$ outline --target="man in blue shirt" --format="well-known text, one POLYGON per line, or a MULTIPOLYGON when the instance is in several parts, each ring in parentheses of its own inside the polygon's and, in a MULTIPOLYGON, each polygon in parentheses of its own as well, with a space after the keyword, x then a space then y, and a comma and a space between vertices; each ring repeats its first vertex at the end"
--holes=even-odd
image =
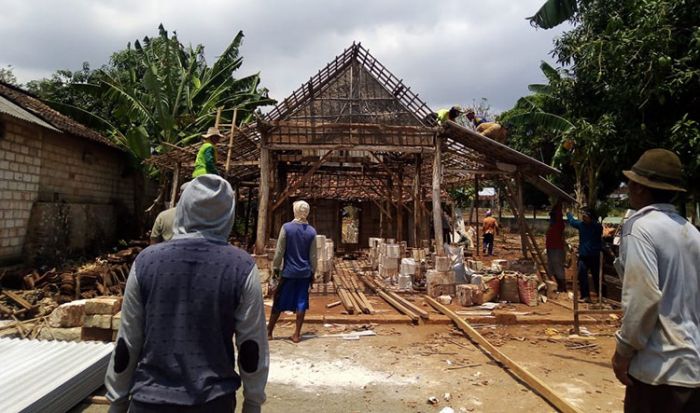
POLYGON ((588 280, 588 272, 591 271, 594 282, 594 291, 599 283, 600 259, 600 253, 602 249, 602 225, 597 222, 597 218, 591 208, 584 208, 581 213, 582 215, 582 221, 576 220, 571 212, 567 212, 567 218, 569 225, 575 228, 579 231, 578 274, 578 278, 580 286, 580 302, 591 302, 590 297, 590 290, 588 280))
POLYGON ((278 239, 275 255, 273 261, 273 270, 277 276, 282 266, 280 283, 274 296, 273 306, 268 326, 268 338, 271 339, 275 325, 282 311, 294 311, 296 315, 296 329, 290 340, 297 344, 301 339, 301 331, 306 311, 309 307, 309 291, 312 286, 317 263, 316 230, 307 221, 310 208, 308 203, 304 201, 296 201, 293 205, 294 219, 282 226, 278 239))

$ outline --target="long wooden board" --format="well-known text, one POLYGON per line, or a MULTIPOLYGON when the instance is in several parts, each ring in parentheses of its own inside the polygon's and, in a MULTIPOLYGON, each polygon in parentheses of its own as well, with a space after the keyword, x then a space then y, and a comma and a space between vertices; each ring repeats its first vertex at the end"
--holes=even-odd
POLYGON ((482 335, 456 314, 430 297, 425 295, 425 300, 438 311, 447 316, 473 341, 480 345, 490 354, 492 358, 506 367, 527 384, 540 395, 560 411, 564 413, 584 413, 562 398, 557 393, 541 380, 515 362, 488 341, 482 335))

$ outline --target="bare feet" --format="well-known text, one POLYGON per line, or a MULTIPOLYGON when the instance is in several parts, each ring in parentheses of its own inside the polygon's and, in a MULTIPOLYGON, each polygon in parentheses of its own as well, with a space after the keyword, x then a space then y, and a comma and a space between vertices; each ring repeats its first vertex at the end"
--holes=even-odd
POLYGON ((290 337, 292 338, 290 338, 293 343, 298 343, 302 340, 300 340, 300 336, 296 334, 295 334, 290 337))

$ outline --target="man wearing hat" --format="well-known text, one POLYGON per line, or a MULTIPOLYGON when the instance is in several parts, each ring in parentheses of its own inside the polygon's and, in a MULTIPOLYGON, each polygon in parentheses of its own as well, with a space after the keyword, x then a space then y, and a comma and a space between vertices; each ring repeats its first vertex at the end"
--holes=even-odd
POLYGON ((681 187, 682 169, 680 160, 674 153, 664 149, 652 149, 645 152, 630 170, 622 171, 628 179, 630 207, 638 210, 623 224, 620 256, 623 266, 622 306, 625 314, 620 329, 616 334, 616 351, 612 359, 613 370, 619 381, 626 385, 625 412, 700 412, 700 232, 683 217, 678 214, 671 203, 679 192, 686 191, 681 187))
MULTIPOLYGON (((590 290, 588 280, 588 271, 592 274, 594 283, 593 288, 596 290, 599 284, 600 258, 600 253, 602 249, 602 225, 597 222, 597 217, 592 208, 583 208, 581 211, 582 220, 576 220, 570 210, 567 214, 567 218, 569 225, 577 229, 579 233, 579 244, 577 268, 581 294, 580 299, 581 302, 591 302, 590 295, 590 290)), ((602 294, 599 290, 597 293, 602 294)))
POLYGON ((458 106, 453 106, 449 109, 439 109, 437 112, 437 121, 441 124, 448 120, 455 121, 457 118, 464 111, 458 106))
POLYGON ((217 128, 211 126, 206 133, 202 137, 204 142, 200 148, 196 157, 195 166, 194 170, 192 174, 192 178, 195 178, 201 175, 208 174, 214 174, 219 175, 216 166, 216 148, 215 146, 219 141, 222 136, 217 128))

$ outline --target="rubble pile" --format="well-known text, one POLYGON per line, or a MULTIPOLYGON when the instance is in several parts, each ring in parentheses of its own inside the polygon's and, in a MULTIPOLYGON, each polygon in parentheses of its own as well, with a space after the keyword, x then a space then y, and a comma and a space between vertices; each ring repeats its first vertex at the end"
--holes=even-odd
POLYGON ((123 294, 124 289, 131 265, 138 254, 143 249, 139 246, 133 246, 114 253, 104 255, 84 265, 62 270, 50 269, 42 274, 35 270, 21 278, 25 290, 4 290, 0 292, 0 319, 28 319, 46 316, 52 312, 58 305, 81 299, 87 299, 102 296, 118 296, 123 294))

